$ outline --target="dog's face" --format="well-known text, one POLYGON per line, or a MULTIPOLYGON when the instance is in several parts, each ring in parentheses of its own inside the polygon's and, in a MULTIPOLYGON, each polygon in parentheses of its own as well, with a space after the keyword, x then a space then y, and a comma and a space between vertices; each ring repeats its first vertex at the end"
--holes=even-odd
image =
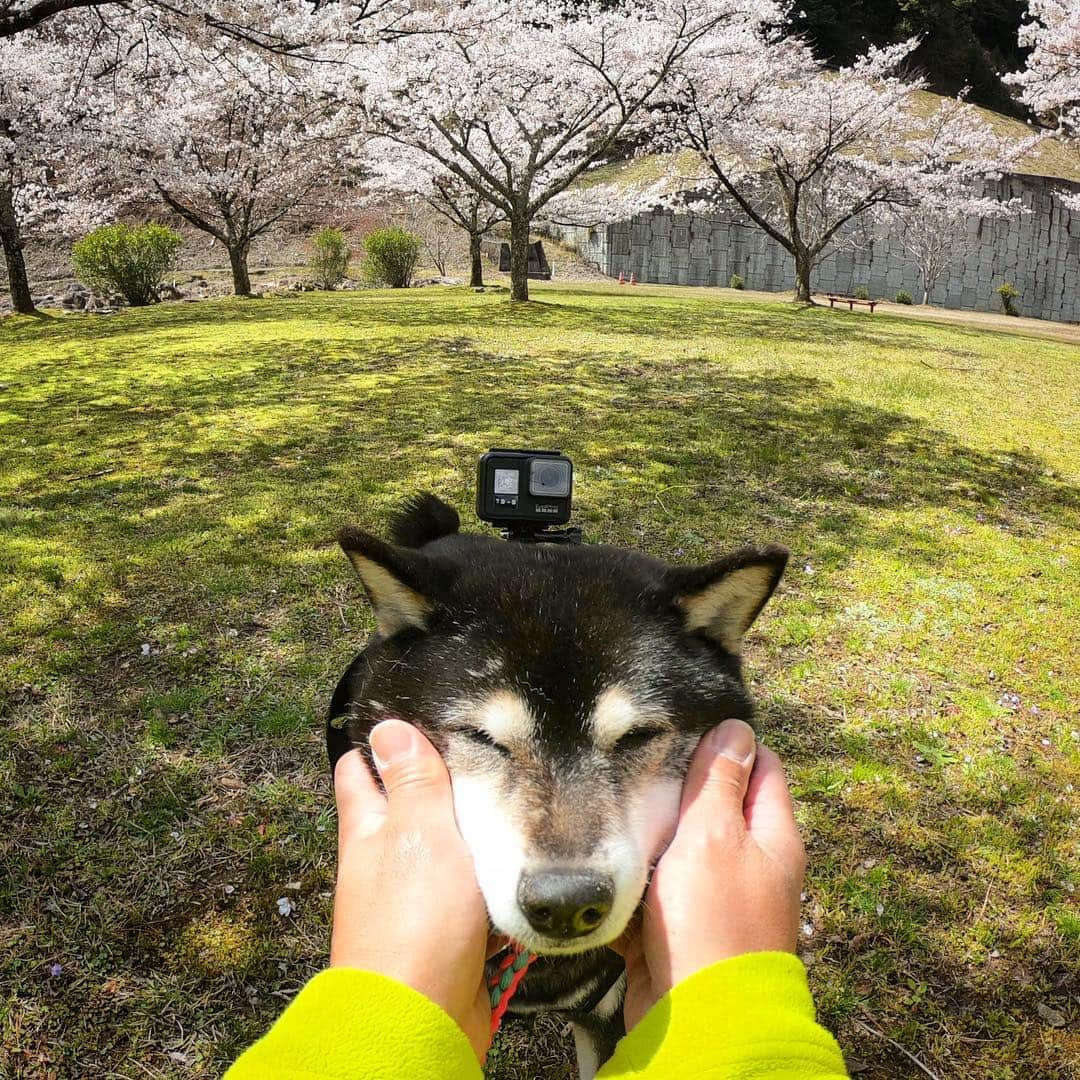
POLYGON ((365 534, 349 532, 341 538, 374 604, 380 631, 366 652, 362 691, 348 704, 348 733, 358 743, 378 720, 394 716, 416 723, 439 748, 451 773, 458 824, 474 859, 478 879, 495 929, 538 953, 575 953, 607 944, 622 932, 642 897, 649 872, 675 830, 685 767, 702 733, 728 717, 749 718, 751 706, 738 669, 740 640, 781 577, 787 552, 780 548, 749 549, 702 568, 674 568, 632 552, 600 547, 559 548, 505 543, 478 537, 452 536, 415 550, 393 547, 365 534))

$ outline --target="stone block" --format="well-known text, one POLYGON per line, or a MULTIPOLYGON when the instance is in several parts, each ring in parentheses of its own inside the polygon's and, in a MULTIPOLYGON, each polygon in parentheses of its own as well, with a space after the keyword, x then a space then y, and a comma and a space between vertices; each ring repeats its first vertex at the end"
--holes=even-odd
POLYGON ((666 256, 671 250, 670 235, 658 235, 654 232, 651 236, 649 247, 650 255, 654 258, 666 256))
POLYGON ((854 267, 854 258, 850 252, 845 252, 837 255, 835 262, 836 269, 838 273, 850 273, 854 267))

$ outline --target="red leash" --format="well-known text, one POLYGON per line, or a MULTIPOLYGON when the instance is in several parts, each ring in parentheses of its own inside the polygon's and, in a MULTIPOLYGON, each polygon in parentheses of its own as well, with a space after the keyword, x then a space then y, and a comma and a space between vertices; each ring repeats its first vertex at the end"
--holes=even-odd
POLYGON ((509 949, 488 981, 488 986, 492 1011, 491 1018, 491 1035, 498 1031, 504 1014, 529 967, 536 958, 535 954, 511 945, 509 949))

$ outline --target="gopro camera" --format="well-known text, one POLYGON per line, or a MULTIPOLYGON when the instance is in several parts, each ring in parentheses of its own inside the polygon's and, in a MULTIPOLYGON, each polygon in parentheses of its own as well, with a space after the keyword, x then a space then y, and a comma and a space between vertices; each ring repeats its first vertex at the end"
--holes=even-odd
POLYGON ((546 542, 568 540, 567 533, 546 531, 551 525, 564 525, 570 520, 573 479, 573 466, 570 459, 557 450, 512 449, 494 448, 479 459, 477 478, 477 514, 480 519, 502 528, 507 539, 534 539, 546 542))

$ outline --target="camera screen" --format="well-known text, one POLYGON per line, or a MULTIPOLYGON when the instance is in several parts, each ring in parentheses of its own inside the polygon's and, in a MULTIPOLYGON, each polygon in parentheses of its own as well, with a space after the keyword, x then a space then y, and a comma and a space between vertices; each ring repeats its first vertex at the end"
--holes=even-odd
POLYGON ((494 473, 494 492, 498 494, 515 495, 519 493, 519 473, 517 469, 509 469, 495 468, 494 473))
POLYGON ((567 460, 554 460, 534 459, 530 464, 529 492, 535 496, 565 497, 570 495, 571 466, 567 460))

